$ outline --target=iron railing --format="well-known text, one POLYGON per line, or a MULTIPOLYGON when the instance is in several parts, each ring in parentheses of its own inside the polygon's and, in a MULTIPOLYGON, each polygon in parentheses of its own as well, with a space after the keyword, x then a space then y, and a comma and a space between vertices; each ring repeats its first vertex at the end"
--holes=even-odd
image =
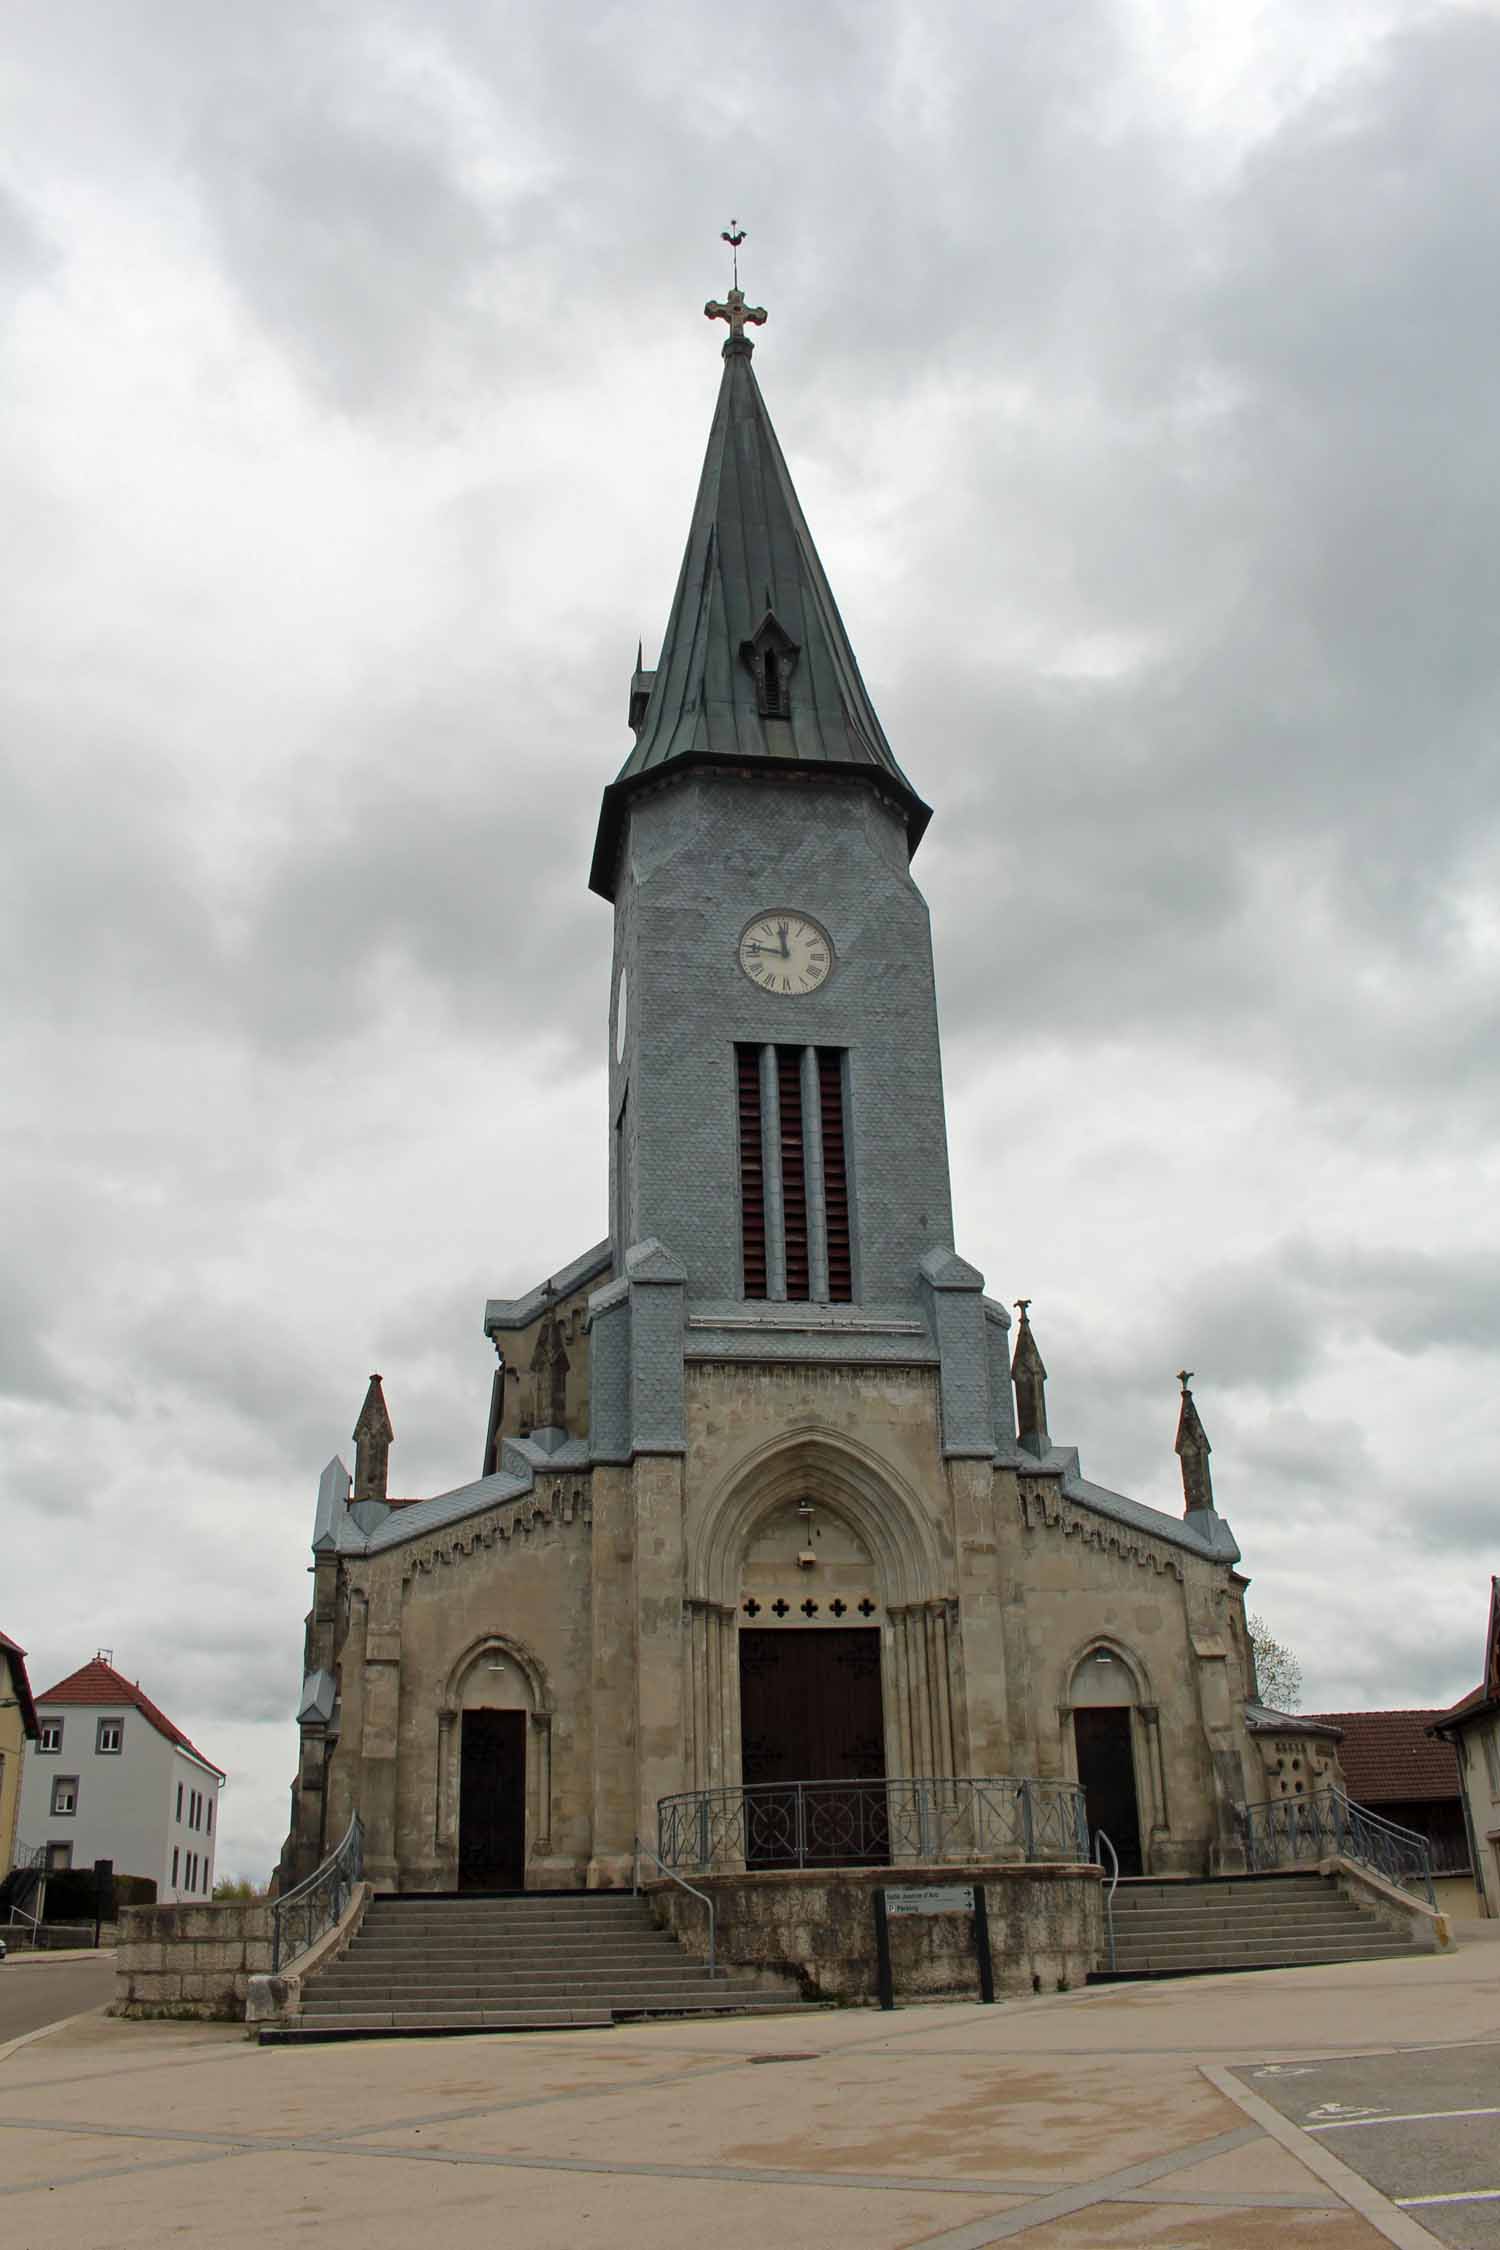
POLYGON ((762 1784, 673 1795, 658 1802, 658 1856, 666 1869, 687 1868, 702 1872, 872 1865, 1052 1861, 1088 1864, 1092 1855, 1082 1789, 1073 1783, 1007 1777, 960 1777, 948 1779, 831 1780, 762 1784))
POLYGON ((40 1914, 48 1865, 49 1847, 45 1844, 34 1848, 17 1839, 13 1853, 11 1867, 0 1882, 0 1910, 7 1925, 24 1924, 30 1927, 34 1937, 40 1926, 40 1914))
POLYGON ((1093 1843, 1093 1856, 1095 1863, 1105 1870, 1105 1851, 1109 1856, 1109 1881, 1103 1886, 1106 1924, 1108 1968, 1111 1974, 1116 1972, 1117 1962, 1116 1934, 1114 1916, 1114 1902, 1120 1879, 1120 1869, 1117 1851, 1108 1833, 1101 1829, 1095 1832, 1093 1843))
POLYGON ((340 1919, 363 1870, 363 1826, 356 1811, 339 1846, 313 1873, 272 1905, 272 1972, 278 1972, 284 1960, 295 1959, 340 1919))
POLYGON ((1351 1802, 1342 1790, 1331 1786, 1305 1796, 1270 1799, 1244 1808, 1244 1821, 1250 1870, 1256 1872, 1339 1856, 1372 1871, 1395 1886, 1421 1896, 1430 1905, 1436 1907, 1430 1841, 1417 1832, 1390 1822, 1351 1802))

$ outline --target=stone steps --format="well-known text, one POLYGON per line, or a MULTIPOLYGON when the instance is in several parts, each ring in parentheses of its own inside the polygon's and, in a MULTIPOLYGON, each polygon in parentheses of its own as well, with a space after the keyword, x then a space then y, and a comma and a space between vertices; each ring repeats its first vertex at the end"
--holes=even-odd
POLYGON ((654 1924, 644 1900, 629 1893, 529 1899, 374 1900, 347 1951, 305 1984, 296 2021, 262 2030, 263 2041, 608 2025, 621 2017, 679 2016, 784 2010, 798 2001, 789 1981, 780 1993, 754 1974, 722 1970, 713 1975, 654 1924))
POLYGON ((1281 1878, 1121 1884, 1114 1901, 1114 1964, 1090 1981, 1346 1963, 1405 1956, 1415 1950, 1391 1934, 1375 1914, 1351 1901, 1331 1878, 1301 1874, 1281 1878))

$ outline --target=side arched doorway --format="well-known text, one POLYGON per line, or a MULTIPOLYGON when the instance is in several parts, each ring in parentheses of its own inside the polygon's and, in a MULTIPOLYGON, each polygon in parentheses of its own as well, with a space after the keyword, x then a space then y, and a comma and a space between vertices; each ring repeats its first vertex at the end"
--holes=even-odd
POLYGON ((1122 1876, 1139 1876, 1143 1871, 1142 1826, 1136 1755, 1137 1686, 1130 1665, 1111 1647, 1099 1643, 1075 1666, 1069 1689, 1077 1778, 1083 1789, 1090 1835, 1103 1831, 1115 1848, 1122 1876))
POLYGON ((545 1682, 533 1657, 506 1636, 490 1635, 468 1650, 453 1669, 440 1722, 440 1772, 444 1785, 446 1828, 459 1891, 508 1891, 525 1889, 528 1859, 548 1842, 550 1794, 550 1718, 545 1682))

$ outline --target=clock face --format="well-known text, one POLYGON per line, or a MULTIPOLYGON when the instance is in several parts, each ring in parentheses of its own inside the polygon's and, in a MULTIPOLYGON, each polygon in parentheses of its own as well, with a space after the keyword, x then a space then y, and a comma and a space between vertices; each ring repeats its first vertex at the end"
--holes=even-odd
POLYGON ((615 1050, 617 1063, 622 1060, 625 1047, 627 1022, 627 972, 622 968, 619 977, 617 989, 615 1050))
POLYGON ((835 960, 831 939, 819 923, 798 911, 775 909, 760 915, 745 927, 738 945, 738 964, 751 981, 764 990, 786 996, 805 996, 820 987, 829 976, 835 960))

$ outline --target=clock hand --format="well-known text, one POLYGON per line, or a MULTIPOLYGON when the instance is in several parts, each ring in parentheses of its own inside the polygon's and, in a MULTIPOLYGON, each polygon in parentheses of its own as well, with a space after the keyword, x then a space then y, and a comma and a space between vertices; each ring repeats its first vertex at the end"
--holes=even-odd
POLYGON ((790 957, 788 941, 788 923, 782 922, 777 925, 777 931, 780 947, 780 957, 786 959, 790 957))

